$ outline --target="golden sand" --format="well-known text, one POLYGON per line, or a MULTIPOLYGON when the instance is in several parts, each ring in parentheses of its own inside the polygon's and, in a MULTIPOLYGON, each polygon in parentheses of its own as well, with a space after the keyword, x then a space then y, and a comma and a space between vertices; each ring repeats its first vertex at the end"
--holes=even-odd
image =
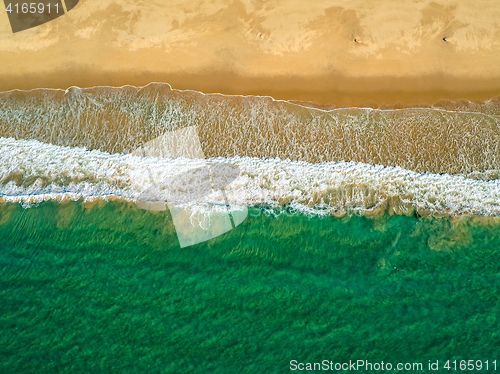
POLYGON ((152 81, 168 82, 175 88, 234 94, 250 94, 271 95, 278 98, 334 103, 338 105, 375 105, 399 102, 405 105, 417 102, 433 102, 441 98, 481 100, 499 95, 500 88, 500 3, 486 0, 397 1, 339 0, 320 0, 312 2, 302 0, 274 1, 252 0, 239 1, 219 0, 208 2, 187 0, 138 2, 134 0, 84 0, 67 14, 43 25, 15 34, 11 32, 6 13, 0 13, 0 91, 41 87, 67 88, 72 85, 87 87, 97 85, 144 85, 152 81))

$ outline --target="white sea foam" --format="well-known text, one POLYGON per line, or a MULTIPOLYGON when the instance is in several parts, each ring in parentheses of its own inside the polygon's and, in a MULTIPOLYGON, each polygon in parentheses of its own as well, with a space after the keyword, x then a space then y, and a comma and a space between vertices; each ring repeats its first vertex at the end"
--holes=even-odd
MULTIPOLYGON (((350 211, 368 215, 382 212, 401 214, 411 214, 416 211, 421 215, 439 216, 480 215, 500 215, 500 180, 484 181, 443 174, 418 173, 395 167, 387 167, 351 162, 330 162, 315 164, 287 160, 250 158, 246 157, 214 158, 206 160, 172 159, 133 156, 129 154, 110 154, 98 151, 51 145, 32 140, 17 140, 9 138, 0 138, 0 196, 3 201, 21 201, 31 203, 49 199, 57 200, 72 199, 122 199, 133 201, 154 184, 196 169, 205 164, 227 163, 239 166, 240 176, 225 189, 228 203, 249 206, 263 205, 275 208, 290 207, 304 213, 342 215, 350 211)), ((215 192, 198 200, 205 203, 224 204, 224 196, 215 192)), ((199 186, 186 184, 186 193, 194 191, 199 186)))

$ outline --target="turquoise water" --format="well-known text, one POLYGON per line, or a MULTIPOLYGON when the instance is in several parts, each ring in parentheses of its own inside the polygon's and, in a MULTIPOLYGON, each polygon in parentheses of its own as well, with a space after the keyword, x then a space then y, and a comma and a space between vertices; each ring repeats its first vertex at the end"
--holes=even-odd
POLYGON ((493 372, 500 368, 499 265, 500 230, 500 102, 497 98, 480 103, 460 102, 405 109, 339 108, 320 110, 266 97, 229 96, 176 90, 165 84, 152 84, 145 87, 98 87, 87 89, 13 91, 0 94, 0 373, 290 373, 307 363, 334 364, 354 362, 390 363, 393 370, 356 370, 360 372, 430 372, 429 363, 439 361, 438 372, 462 371, 459 360, 474 360, 474 372, 493 372), (187 246, 211 236, 217 237, 195 245, 187 246), (399 369, 397 364, 410 364, 410 369, 399 369), (448 359, 451 370, 443 370, 448 359))
POLYGON ((93 205, 79 201, 47 201, 25 209, 18 203, 0 203, 0 373, 90 373, 290 373, 290 361, 307 362, 363 360, 374 362, 423 362, 426 369, 428 360, 497 360, 500 343, 498 288, 500 284, 500 221, 494 218, 480 217, 459 219, 385 215, 374 218, 347 214, 344 218, 308 216, 302 214, 273 216, 270 210, 251 208, 247 219, 235 229, 219 237, 191 247, 180 248, 168 211, 149 212, 121 201, 99 202, 93 205))

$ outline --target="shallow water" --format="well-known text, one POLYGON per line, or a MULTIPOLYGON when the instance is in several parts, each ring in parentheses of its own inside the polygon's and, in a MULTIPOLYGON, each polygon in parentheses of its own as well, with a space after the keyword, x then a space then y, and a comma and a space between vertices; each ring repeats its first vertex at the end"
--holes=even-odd
POLYGON ((498 178, 500 170, 500 102, 496 99, 480 103, 458 102, 444 102, 433 107, 397 109, 341 108, 324 111, 266 97, 206 95, 199 92, 172 90, 169 85, 156 83, 140 88, 125 86, 121 88, 101 87, 82 89, 74 87, 65 91, 46 89, 27 91, 14 91, 0 94, 0 136, 18 139, 33 139, 52 144, 93 149, 114 153, 130 153, 145 143, 169 131, 188 126, 197 126, 205 157, 220 157, 243 156, 264 158, 269 157, 317 163, 327 161, 352 161, 389 166, 398 166, 412 171, 469 175, 489 179, 498 178), (490 171, 486 175, 476 174, 490 171))

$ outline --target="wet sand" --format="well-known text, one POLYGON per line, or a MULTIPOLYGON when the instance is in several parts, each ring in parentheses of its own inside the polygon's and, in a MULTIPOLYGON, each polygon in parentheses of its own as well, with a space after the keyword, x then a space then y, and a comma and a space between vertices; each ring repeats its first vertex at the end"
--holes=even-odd
POLYGON ((467 100, 479 102, 500 96, 500 80, 490 79, 465 79, 461 80, 448 76, 432 76, 412 78, 395 78, 391 77, 375 78, 350 78, 334 75, 306 78, 301 76, 264 78, 260 77, 247 77, 228 72, 220 72, 208 71, 196 74, 181 74, 130 72, 129 74, 96 72, 89 69, 73 69, 60 73, 23 75, 19 76, 0 76, 1 91, 16 89, 28 90, 40 87, 65 89, 71 86, 86 87, 106 86, 119 87, 126 85, 132 85, 138 87, 145 86, 151 82, 168 82, 173 88, 183 90, 194 90, 206 93, 221 93, 229 95, 246 95, 269 96, 279 100, 295 101, 303 105, 329 109, 337 107, 361 107, 384 108, 422 107, 437 103, 441 100, 467 100))
POLYGON ((158 1, 143 5, 131 0, 87 0, 62 17, 32 29, 13 34, 5 14, 0 17, 0 91, 41 87, 64 88, 74 85, 85 87, 100 85, 122 86, 128 84, 140 86, 153 82, 168 82, 175 88, 232 94, 270 95, 279 99, 311 101, 339 106, 419 105, 443 99, 483 100, 500 95, 500 27, 496 21, 500 18, 500 5, 485 1, 427 1, 396 3, 389 1, 318 1, 312 5, 304 1, 271 2, 259 1, 218 1, 199 4, 184 0, 168 5, 158 1))

